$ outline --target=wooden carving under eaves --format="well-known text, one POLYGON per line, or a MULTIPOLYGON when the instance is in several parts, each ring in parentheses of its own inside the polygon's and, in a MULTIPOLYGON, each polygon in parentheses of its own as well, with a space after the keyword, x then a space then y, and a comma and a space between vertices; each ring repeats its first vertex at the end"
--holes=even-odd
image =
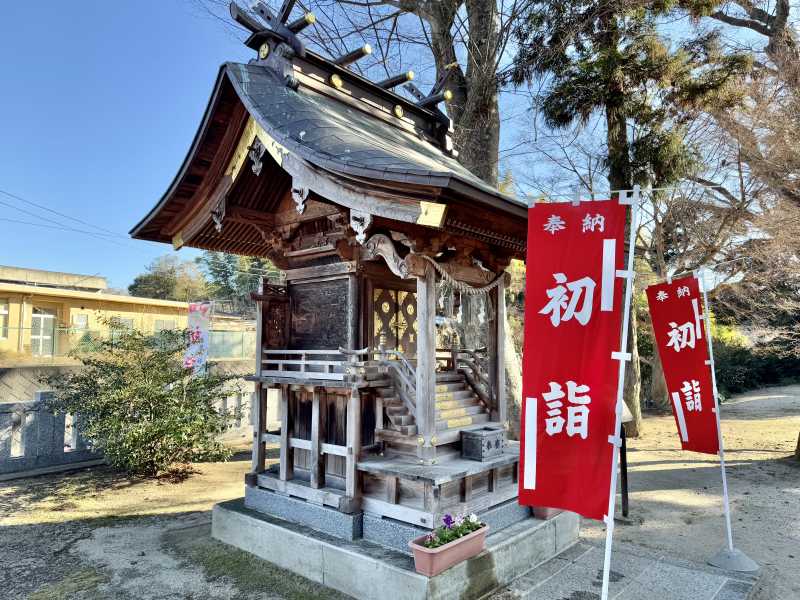
POLYGON ((373 260, 379 257, 383 258, 391 272, 397 276, 403 279, 409 278, 410 276, 407 264, 398 254, 392 241, 389 237, 383 234, 374 234, 366 242, 363 246, 362 256, 363 260, 373 260))

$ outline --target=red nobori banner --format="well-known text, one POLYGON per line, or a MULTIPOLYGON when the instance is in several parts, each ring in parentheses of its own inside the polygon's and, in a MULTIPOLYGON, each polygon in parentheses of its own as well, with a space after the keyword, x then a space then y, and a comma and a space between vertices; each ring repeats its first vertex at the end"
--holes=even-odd
POLYGON ((589 518, 602 519, 607 511, 613 448, 608 439, 614 432, 619 362, 611 356, 620 349, 624 278, 617 277, 617 270, 623 268, 626 207, 613 200, 572 204, 536 204, 529 210, 523 360, 523 398, 519 490, 519 503, 526 505, 568 509, 589 518))
POLYGON ((717 454, 719 450, 715 409, 706 335, 708 331, 704 325, 702 299, 698 280, 692 276, 650 286, 646 290, 652 324, 679 435, 683 449, 712 454, 717 454))

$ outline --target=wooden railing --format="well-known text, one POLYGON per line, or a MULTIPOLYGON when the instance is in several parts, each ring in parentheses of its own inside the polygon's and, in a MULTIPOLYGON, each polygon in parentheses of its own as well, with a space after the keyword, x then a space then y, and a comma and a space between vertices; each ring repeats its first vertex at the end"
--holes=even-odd
POLYGON ((382 352, 383 356, 378 360, 382 366, 386 367, 391 378, 396 392, 410 413, 416 418, 416 370, 409 360, 402 352, 394 350, 390 350, 382 352), (392 355, 395 359, 387 359, 392 355))
POLYGON ((461 370, 470 386, 475 392, 487 410, 491 410, 495 397, 489 373, 489 363, 485 348, 469 349, 451 348, 453 349, 437 349, 437 361, 444 362, 446 367, 451 370, 461 370))
POLYGON ((262 366, 261 375, 267 377, 273 377, 291 379, 312 379, 338 381, 343 381, 345 377, 348 358, 339 351, 333 350, 295 350, 277 349, 277 350, 262 350, 262 366))

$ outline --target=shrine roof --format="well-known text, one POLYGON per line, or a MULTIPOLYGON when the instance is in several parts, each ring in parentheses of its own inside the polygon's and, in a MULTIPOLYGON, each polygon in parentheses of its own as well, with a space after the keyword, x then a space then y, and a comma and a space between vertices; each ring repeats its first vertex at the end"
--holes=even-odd
MULTIPOLYGON (((417 109, 406 101, 406 119, 398 119, 383 107, 373 106, 368 98, 358 97, 359 89, 353 86, 352 99, 343 97, 328 86, 313 87, 312 77, 305 77, 303 85, 292 87, 271 67, 261 64, 245 64, 229 62, 222 65, 202 123, 181 169, 160 201, 130 232, 135 238, 169 242, 171 237, 164 231, 177 216, 206 201, 197 193, 206 193, 216 177, 209 169, 215 156, 233 150, 224 147, 223 139, 227 130, 235 126, 236 105, 266 133, 277 152, 293 155, 300 161, 349 185, 370 192, 378 185, 385 191, 396 185, 407 194, 429 198, 433 189, 467 203, 476 203, 490 211, 499 210, 514 219, 527 219, 526 206, 484 182, 442 149, 433 137, 418 127, 420 115, 411 113, 417 109)), ((390 91, 385 91, 390 100, 401 98, 390 91)), ((348 71, 347 77, 355 79, 355 75, 348 71)))
POLYGON ((294 90, 286 85, 272 69, 257 65, 227 63, 223 68, 249 112, 282 145, 318 166, 329 170, 355 176, 442 187, 458 182, 468 185, 517 206, 523 205, 489 185, 431 143, 368 113, 304 86, 294 90))

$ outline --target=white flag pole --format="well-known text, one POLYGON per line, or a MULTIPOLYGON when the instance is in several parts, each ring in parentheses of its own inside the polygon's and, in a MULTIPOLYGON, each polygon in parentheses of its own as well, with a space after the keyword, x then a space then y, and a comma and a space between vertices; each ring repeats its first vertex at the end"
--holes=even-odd
POLYGON ((703 297, 703 318, 709 357, 707 364, 711 370, 712 388, 716 421, 723 492, 723 499, 727 536, 727 547, 721 550, 707 562, 722 569, 747 572, 759 570, 758 564, 734 547, 733 541, 724 449, 723 438, 721 430, 721 419, 715 368, 710 318, 710 310, 705 282, 703 275, 707 271, 703 270, 695 274, 703 297))
POLYGON ((620 352, 612 352, 612 359, 619 360, 617 398, 616 396, 614 433, 608 440, 613 446, 608 508, 605 519, 606 527, 606 535, 601 600, 607 600, 608 596, 611 555, 615 508, 619 455, 621 443, 621 422, 623 409, 626 363, 631 360, 631 355, 627 349, 634 274, 634 262, 635 240, 638 223, 638 212, 640 201, 640 190, 638 184, 631 195, 626 191, 618 192, 619 203, 631 205, 627 262, 626 270, 616 272, 616 276, 625 278, 626 280, 620 348, 620 352))

